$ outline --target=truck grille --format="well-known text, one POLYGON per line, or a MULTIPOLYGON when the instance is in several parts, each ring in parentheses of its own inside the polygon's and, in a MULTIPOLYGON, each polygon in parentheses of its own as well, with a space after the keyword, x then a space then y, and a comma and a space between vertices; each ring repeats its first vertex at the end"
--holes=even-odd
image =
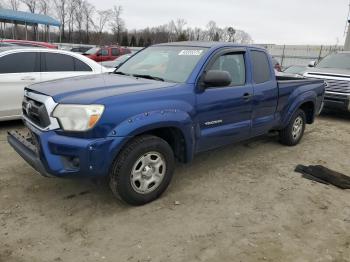
MULTIPOLYGON (((308 78, 309 76, 313 79, 317 79, 318 80, 322 79, 323 80, 327 83, 326 90, 326 91, 333 92, 348 94, 350 93, 350 78, 348 82, 347 80, 329 79, 324 77, 316 78, 318 77, 314 77, 319 74, 308 73, 307 76, 308 78)), ((328 76, 326 75, 321 75, 324 76, 328 76)))
POLYGON ((327 79, 323 79, 327 82, 326 91, 328 91, 342 93, 350 93, 350 83, 349 81, 341 80, 327 79))
POLYGON ((27 97, 24 97, 24 99, 22 103, 22 111, 24 116, 25 116, 31 121, 40 127, 45 128, 49 126, 50 124, 50 118, 48 114, 45 106, 42 102, 36 101, 27 97))

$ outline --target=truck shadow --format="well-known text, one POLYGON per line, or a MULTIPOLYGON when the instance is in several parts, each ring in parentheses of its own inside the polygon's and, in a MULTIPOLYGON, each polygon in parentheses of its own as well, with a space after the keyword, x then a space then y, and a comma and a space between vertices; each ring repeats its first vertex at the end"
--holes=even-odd
POLYGON ((0 122, 0 129, 1 131, 5 131, 11 129, 19 128, 24 127, 22 120, 14 120, 10 121, 4 121, 0 122))
MULTIPOLYGON (((263 153, 258 149, 269 143, 269 148, 274 147, 284 147, 278 143, 278 136, 274 135, 267 135, 239 143, 233 144, 206 152, 198 154, 192 163, 188 164, 177 163, 173 179, 169 187, 161 198, 156 201, 154 205, 163 205, 172 201, 178 197, 180 193, 186 191, 190 184, 200 183, 201 179, 205 179, 206 175, 216 172, 220 172, 220 168, 225 168, 233 162, 241 163, 243 158, 247 159, 250 156, 249 160, 254 162, 254 156, 251 155, 254 150, 254 155, 259 157, 263 153)), ((105 207, 107 206, 111 207, 115 210, 124 211, 132 208, 114 197, 110 190, 107 180, 103 179, 91 181, 87 179, 83 181, 76 179, 72 179, 68 186, 62 187, 61 195, 62 201, 84 202, 88 199, 93 199, 105 207)), ((60 183, 58 179, 56 183, 60 183)))
POLYGON ((324 110, 319 117, 320 118, 325 120, 329 119, 330 120, 338 119, 341 120, 345 120, 350 121, 350 112, 332 111, 328 110, 324 110))

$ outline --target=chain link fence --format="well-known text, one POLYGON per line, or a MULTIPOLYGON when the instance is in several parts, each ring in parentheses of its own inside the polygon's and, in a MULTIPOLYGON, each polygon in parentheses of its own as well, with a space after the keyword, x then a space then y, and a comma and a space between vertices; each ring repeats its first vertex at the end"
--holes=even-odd
POLYGON ((343 50, 343 46, 331 46, 323 45, 319 46, 307 45, 276 45, 270 44, 272 45, 259 45, 266 48, 272 56, 276 58, 280 63, 282 67, 287 67, 292 65, 296 65, 307 66, 309 62, 314 60, 318 62, 321 59, 329 54, 334 52, 343 50))

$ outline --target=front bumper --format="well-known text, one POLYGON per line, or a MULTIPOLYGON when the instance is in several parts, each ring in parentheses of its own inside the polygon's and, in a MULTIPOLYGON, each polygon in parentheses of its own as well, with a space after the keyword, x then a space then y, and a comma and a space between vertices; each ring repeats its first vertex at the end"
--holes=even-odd
POLYGON ((126 137, 109 137, 101 139, 88 139, 78 138, 60 135, 54 131, 41 131, 29 125, 28 124, 33 140, 37 143, 32 143, 26 136, 16 131, 9 132, 7 138, 9 143, 20 156, 38 172, 42 175, 48 177, 100 177, 108 175, 110 167, 114 158, 122 145, 126 137))
POLYGON ((17 131, 10 131, 12 132, 8 132, 8 142, 22 158, 36 170, 41 174, 44 176, 49 177, 51 176, 46 170, 44 166, 39 157, 36 147, 32 143, 28 141, 27 137, 26 137, 17 131))
POLYGON ((341 110, 342 111, 350 111, 350 94, 346 94, 333 92, 328 92, 326 91, 324 99, 324 106, 325 108, 341 110))

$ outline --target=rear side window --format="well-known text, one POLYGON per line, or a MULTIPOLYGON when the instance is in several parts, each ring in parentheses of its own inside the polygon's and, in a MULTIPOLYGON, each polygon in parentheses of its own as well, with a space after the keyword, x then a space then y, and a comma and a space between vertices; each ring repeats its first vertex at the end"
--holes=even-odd
POLYGON ((44 72, 51 72, 70 71, 74 71, 74 62, 73 57, 66 55, 62 54, 50 53, 43 53, 43 62, 46 66, 44 72))
POLYGON ((92 71, 92 69, 86 64, 82 61, 71 56, 63 54, 49 53, 43 53, 42 57, 42 61, 43 67, 44 68, 43 72, 53 72, 72 71, 92 71))
POLYGON ((119 49, 115 48, 112 48, 112 56, 119 56, 120 54, 120 53, 119 49))
POLYGON ((10 54, 0 58, 0 74, 7 73, 18 73, 39 72, 40 70, 36 59, 37 55, 37 54, 33 52, 24 52, 22 53, 10 54))
POLYGON ((263 83, 269 81, 271 78, 270 66, 269 64, 267 55, 263 52, 259 51, 251 51, 252 62, 253 72, 253 79, 255 83, 260 84, 258 83, 263 83))
POLYGON ((82 61, 78 59, 74 58, 73 59, 74 61, 75 71, 91 71, 93 70, 89 67, 91 66, 89 66, 82 61))

